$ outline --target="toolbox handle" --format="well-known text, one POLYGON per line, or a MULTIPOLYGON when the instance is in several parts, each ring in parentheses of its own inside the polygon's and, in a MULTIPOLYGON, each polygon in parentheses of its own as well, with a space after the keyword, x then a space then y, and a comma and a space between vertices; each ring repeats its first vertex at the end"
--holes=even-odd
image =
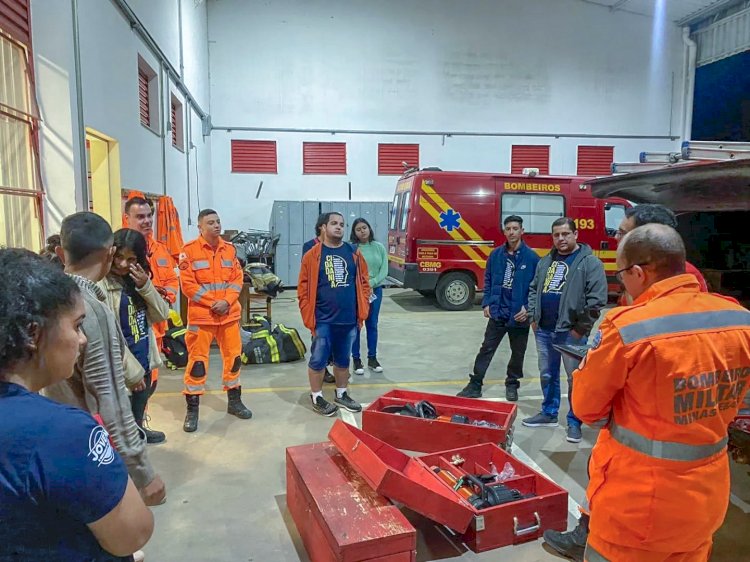
POLYGON ((519 530, 519 524, 518 517, 513 516, 514 535, 518 537, 534 533, 540 530, 541 524, 541 520, 538 512, 533 512, 536 520, 536 524, 519 530))

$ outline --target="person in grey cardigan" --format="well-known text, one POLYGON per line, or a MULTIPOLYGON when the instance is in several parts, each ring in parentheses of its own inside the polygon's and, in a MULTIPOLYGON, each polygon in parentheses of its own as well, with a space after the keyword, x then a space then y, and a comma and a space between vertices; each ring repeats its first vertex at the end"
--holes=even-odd
MULTIPOLYGON (((578 233, 575 223, 571 218, 563 217, 552 222, 553 249, 539 261, 529 292, 529 315, 535 335, 543 396, 541 412, 522 421, 523 425, 529 427, 557 427, 561 395, 560 386, 560 370, 561 354, 553 348, 553 344, 585 344, 602 308, 607 304, 607 282, 603 264, 593 253, 591 247, 577 241, 578 233)), ((567 441, 575 443, 581 442, 581 423, 572 410, 573 372, 579 365, 573 358, 563 356, 562 360, 568 377, 568 388, 569 412, 567 416, 567 441)))
POLYGON ((78 285, 83 295, 86 315, 82 326, 87 342, 78 359, 72 377, 44 389, 43 394, 51 399, 80 408, 100 417, 118 452, 125 462, 128 472, 147 505, 158 505, 166 499, 165 485, 150 463, 146 450, 146 441, 134 420, 125 380, 123 365, 123 349, 128 349, 117 321, 106 303, 105 293, 95 284, 104 278, 109 270, 114 252, 112 227, 101 217, 91 212, 79 212, 65 218, 62 224, 61 235, 62 248, 56 249, 65 266, 65 271, 78 285))

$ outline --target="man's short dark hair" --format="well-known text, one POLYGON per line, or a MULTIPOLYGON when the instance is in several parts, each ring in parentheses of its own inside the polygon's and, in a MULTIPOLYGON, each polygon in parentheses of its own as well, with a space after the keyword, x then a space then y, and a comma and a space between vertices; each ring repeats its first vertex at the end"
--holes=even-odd
POLYGON ((658 204, 644 204, 626 209, 625 214, 626 218, 632 218, 636 227, 642 226, 648 224, 662 224, 676 229, 678 224, 677 218, 673 211, 662 205, 658 204))
POLYGON ((128 199, 125 205, 125 213, 128 214, 133 205, 148 205, 153 211, 153 206, 150 200, 137 196, 132 198, 128 199))
POLYGON ((70 264, 74 265, 82 262, 89 258, 95 252, 107 249, 112 246, 114 238, 112 229, 105 219, 92 212, 85 211, 76 213, 65 218, 62 223, 60 236, 62 248, 66 252, 70 264))
POLYGON ((218 216, 218 214, 215 210, 209 208, 205 209, 204 209, 199 212, 197 220, 199 221, 205 217, 209 215, 214 214, 218 216))
POLYGON ((315 235, 316 237, 320 236, 321 231, 322 227, 326 224, 327 213, 323 213, 321 214, 320 214, 316 222, 315 229, 315 235))
POLYGON ((343 214, 339 212, 333 211, 331 212, 327 212, 322 215, 323 219, 323 223, 321 224, 325 225, 329 223, 330 222, 331 216, 339 216, 343 218, 343 214))
POLYGON ((572 232, 577 232, 577 227, 574 220, 568 217, 560 217, 553 222, 551 226, 551 231, 553 231, 555 227, 568 226, 572 232))
POLYGON ((523 226, 523 218, 517 215, 511 215, 507 217, 506 217, 503 222, 503 226, 507 226, 508 223, 513 222, 517 222, 522 228, 523 226))
POLYGON ((626 265, 631 266, 635 265, 650 266, 660 279, 662 279, 685 273, 686 250, 682 239, 676 230, 669 226, 656 223, 651 223, 636 228, 628 233, 620 243, 622 250, 622 258, 626 265))

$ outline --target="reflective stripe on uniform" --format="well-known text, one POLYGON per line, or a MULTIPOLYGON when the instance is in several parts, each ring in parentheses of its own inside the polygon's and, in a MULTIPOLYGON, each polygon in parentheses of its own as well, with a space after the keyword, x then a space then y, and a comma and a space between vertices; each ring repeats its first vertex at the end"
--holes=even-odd
POLYGON ((192 393, 199 392, 203 391, 203 385, 194 385, 186 384, 185 387, 186 391, 192 393))
POLYGON ((221 262, 221 266, 224 267, 233 267, 233 261, 231 260, 226 260, 222 259, 221 262))
POLYGON ((195 333, 199 332, 199 326, 188 326, 187 330, 191 332, 195 333))
POLYGON ((236 380, 225 382, 224 385, 228 389, 235 388, 240 386, 240 384, 239 375, 236 380))
POLYGON ((645 455, 658 459, 680 461, 695 461, 708 458, 720 452, 726 447, 728 440, 726 436, 717 443, 705 445, 697 445, 649 439, 631 430, 617 425, 613 419, 609 427, 610 433, 614 439, 623 445, 645 455))
POLYGON ((195 270, 199 270, 208 269, 210 268, 210 264, 208 260, 197 260, 192 263, 192 269, 195 270))
POLYGON ((750 328, 750 311, 740 310, 720 310, 712 311, 677 314, 649 319, 634 323, 618 329, 624 345, 628 345, 654 336, 676 334, 700 330, 726 328, 750 328))
POLYGON ((175 295, 177 295, 177 291, 174 289, 168 287, 164 287, 164 290, 169 293, 171 293, 175 295))
POLYGON ((201 286, 194 296, 193 295, 192 300, 196 302, 200 302, 201 297, 206 294, 208 290, 205 285, 201 286))
POLYGON ((229 283, 231 284, 226 284, 226 288, 238 291, 241 291, 242 289, 239 285, 233 284, 229 283))
POLYGON ((168 265, 168 260, 165 258, 158 258, 157 261, 157 265, 163 267, 169 266, 168 265))
POLYGON ((584 562, 608 562, 610 561, 598 552, 587 542, 585 549, 584 556, 584 562))

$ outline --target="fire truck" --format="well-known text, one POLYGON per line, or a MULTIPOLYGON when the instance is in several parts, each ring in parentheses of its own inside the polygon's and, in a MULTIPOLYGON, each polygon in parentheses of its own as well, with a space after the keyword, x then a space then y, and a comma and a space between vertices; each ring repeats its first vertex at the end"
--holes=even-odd
POLYGON ((427 168, 408 171, 397 182, 390 219, 388 240, 389 276, 393 284, 416 290, 426 296, 435 296, 439 307, 448 310, 467 310, 473 305, 476 291, 484 291, 484 272, 487 259, 493 249, 504 242, 502 222, 507 216, 516 215, 523 217, 526 244, 540 255, 545 255, 552 248, 551 225, 555 219, 565 216, 572 218, 577 225, 579 242, 587 243, 604 264, 613 294, 619 290, 615 279, 616 231, 630 202, 620 197, 601 199, 594 198, 588 185, 592 177, 540 176, 535 169, 526 169, 522 175, 448 171, 427 168))

